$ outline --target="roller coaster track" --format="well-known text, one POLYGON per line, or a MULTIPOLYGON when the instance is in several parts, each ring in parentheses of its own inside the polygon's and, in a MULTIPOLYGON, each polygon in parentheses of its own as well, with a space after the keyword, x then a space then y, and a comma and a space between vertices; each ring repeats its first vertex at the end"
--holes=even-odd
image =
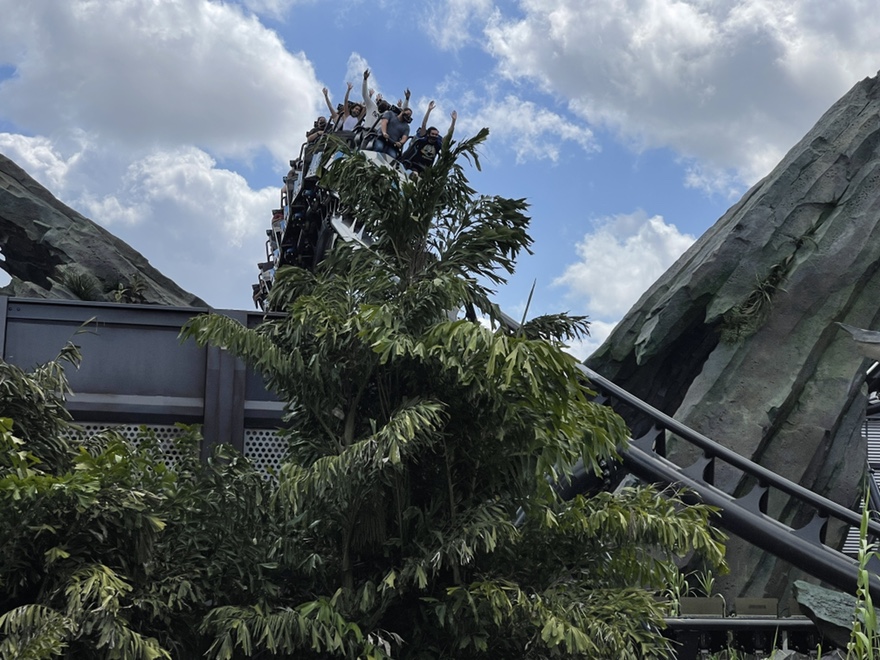
MULTIPOLYGON (((600 395, 598 400, 614 408, 624 406, 651 420, 653 425, 647 433, 630 441, 620 452, 624 469, 645 482, 688 489, 703 502, 719 509, 718 525, 725 530, 786 561, 807 573, 851 594, 856 594, 859 569, 856 560, 823 543, 829 520, 836 520, 847 526, 859 528, 861 515, 819 495, 745 458, 684 425, 644 402, 587 367, 581 366, 581 370, 600 395), (767 514, 767 501, 772 489, 802 506, 811 516, 807 524, 795 529, 767 514), (754 484, 749 493, 736 497, 714 486, 714 468, 719 461, 752 478, 754 484), (665 458, 665 441, 667 432, 693 446, 699 457, 692 465, 680 466, 665 458)), ((873 569, 870 581, 870 593, 875 602, 880 595, 880 580, 873 569)), ((880 537, 880 524, 871 519, 868 524, 869 536, 880 537)))

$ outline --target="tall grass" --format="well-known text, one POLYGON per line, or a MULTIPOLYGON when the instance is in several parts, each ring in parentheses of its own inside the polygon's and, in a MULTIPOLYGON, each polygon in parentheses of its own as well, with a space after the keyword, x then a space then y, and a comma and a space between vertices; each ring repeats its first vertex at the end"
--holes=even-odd
POLYGON ((869 499, 867 494, 863 503, 860 527, 858 560, 859 564, 859 569, 856 598, 857 602, 853 618, 853 627, 850 641, 847 646, 847 660, 875 660, 880 659, 880 634, 876 610, 873 604, 870 589, 870 580, 871 574, 867 566, 872 557, 879 557, 876 543, 868 543, 868 524, 870 517, 869 499))

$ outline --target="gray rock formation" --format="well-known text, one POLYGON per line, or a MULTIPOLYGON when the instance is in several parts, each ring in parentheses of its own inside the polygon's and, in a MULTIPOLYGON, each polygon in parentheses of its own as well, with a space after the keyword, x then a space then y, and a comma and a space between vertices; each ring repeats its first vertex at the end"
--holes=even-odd
MULTIPOLYGON (((785 477, 849 507, 857 504, 867 454, 859 429, 866 408, 865 370, 869 363, 837 321, 872 330, 880 328, 880 89, 877 77, 861 81, 835 104, 767 177, 754 186, 646 292, 587 363, 593 369, 696 430, 785 477)), ((789 602, 792 580, 803 576, 784 562, 734 538, 727 549, 732 573, 718 584, 727 596, 768 596, 789 602)), ((740 473, 716 469, 716 484, 730 493, 741 492, 740 473)), ((801 522, 797 511, 789 511, 784 500, 771 497, 770 508, 795 527, 801 522)), ((830 541, 841 541, 842 530, 830 529, 830 541)), ((683 452, 672 440, 671 453, 683 452)))
POLYGON ((202 300, 182 289, 152 266, 140 253, 93 222, 62 203, 11 160, 0 153, 0 267, 11 276, 10 284, 0 289, 0 294, 24 297, 102 300, 161 304, 179 306, 207 306, 202 300))
POLYGON ((794 584, 794 594, 801 609, 816 625, 823 637, 831 642, 839 648, 845 649, 852 635, 853 623, 857 604, 857 600, 855 596, 824 588, 798 579, 794 584))

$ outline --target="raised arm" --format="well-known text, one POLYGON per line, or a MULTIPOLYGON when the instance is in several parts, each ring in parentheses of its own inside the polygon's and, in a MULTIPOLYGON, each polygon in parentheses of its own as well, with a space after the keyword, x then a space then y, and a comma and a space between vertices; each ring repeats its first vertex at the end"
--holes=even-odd
POLYGON ((411 95, 411 92, 409 88, 406 88, 405 92, 405 96, 403 102, 399 106, 401 110, 407 109, 409 107, 409 103, 411 95))
POLYGON ((372 90, 369 89, 368 84, 370 73, 369 68, 363 72, 362 95, 364 104, 363 117, 364 126, 369 129, 373 126, 374 119, 377 109, 376 103, 373 99, 372 90))
POLYGON ((331 121, 335 123, 339 115, 333 107, 329 98, 328 90, 325 86, 322 90, 324 96, 325 102, 331 114, 331 121))
POLYGON ((427 109, 420 127, 418 130, 418 136, 423 137, 427 132, 428 120, 430 115, 432 111, 436 106, 434 100, 431 100, 428 105, 427 109))
POLYGON ((349 114, 349 96, 353 86, 352 82, 347 82, 347 89, 344 97, 343 106, 343 116, 348 118, 349 114))
POLYGON ((455 125, 457 118, 457 113, 454 109, 451 114, 451 120, 452 120, 447 133, 450 137, 454 131, 455 125))

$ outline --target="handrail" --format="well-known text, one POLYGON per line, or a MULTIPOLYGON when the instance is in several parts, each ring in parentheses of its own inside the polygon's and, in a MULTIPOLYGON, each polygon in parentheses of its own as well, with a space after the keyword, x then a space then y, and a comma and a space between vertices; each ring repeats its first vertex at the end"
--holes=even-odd
MULTIPOLYGON (((860 527, 861 515, 809 490, 736 453, 688 427, 646 403, 584 365, 579 365, 580 370, 603 391, 649 416, 663 427, 703 450, 707 457, 716 457, 758 480, 761 485, 771 486, 796 498, 814 508, 823 515, 832 516, 854 527, 860 527)), ((869 531, 872 535, 880 536, 880 524, 872 520, 869 524, 869 531)))
MULTIPOLYGON (((697 494, 702 502, 718 508, 721 526, 758 547, 787 561, 808 573, 854 595, 858 587, 859 565, 855 560, 823 544, 803 538, 793 529, 765 514, 755 512, 739 504, 733 496, 713 486, 682 473, 677 466, 667 460, 631 445, 623 454, 624 467, 631 473, 646 481, 661 481, 668 484, 675 484, 697 494)), ((870 579, 870 590, 873 598, 880 596, 880 578, 873 574, 870 579)))
MULTIPOLYGON (((856 561, 821 542, 817 536, 809 540, 802 530, 795 530, 749 505, 680 467, 653 451, 640 448, 630 439, 629 446, 622 448, 621 453, 624 469, 646 481, 677 485, 695 493, 702 501, 719 509, 719 522, 722 527, 762 549, 786 560, 805 571, 854 595, 858 586, 860 567, 856 561)), ((702 449, 707 458, 719 458, 758 480, 761 487, 774 487, 813 507, 822 517, 832 516, 855 527, 860 525, 862 516, 776 474, 689 428, 646 403, 585 366, 578 365, 581 371, 597 389, 652 418, 661 428, 672 432, 702 449)), ((873 598, 880 598, 880 577, 872 573, 868 587, 873 598)), ((875 535, 880 531, 880 525, 872 520, 868 523, 869 533, 875 535)), ((815 530, 809 522, 807 527, 815 530)))

